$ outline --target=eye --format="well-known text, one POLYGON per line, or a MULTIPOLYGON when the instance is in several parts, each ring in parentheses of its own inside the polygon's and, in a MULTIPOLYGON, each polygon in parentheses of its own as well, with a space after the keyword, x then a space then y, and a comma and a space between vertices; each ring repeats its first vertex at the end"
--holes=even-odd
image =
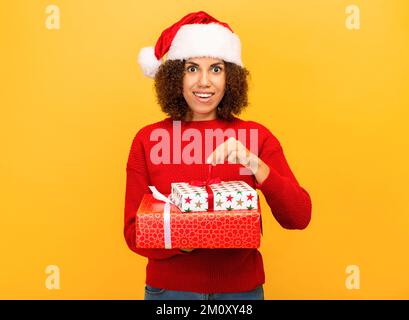
POLYGON ((220 73, 222 70, 222 68, 218 66, 214 66, 216 67, 213 67, 213 71, 216 73, 220 73))
POLYGON ((189 66, 187 69, 188 72, 195 72, 197 68, 196 66, 189 66))

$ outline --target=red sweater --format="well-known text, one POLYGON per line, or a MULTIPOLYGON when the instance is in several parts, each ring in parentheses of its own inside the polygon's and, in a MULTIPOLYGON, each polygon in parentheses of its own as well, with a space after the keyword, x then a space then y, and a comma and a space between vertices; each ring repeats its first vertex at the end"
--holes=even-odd
MULTIPOLYGON (((129 248, 138 254, 148 258, 146 283, 151 286, 173 290, 190 291, 202 293, 216 293, 248 291, 263 283, 265 279, 262 257, 258 249, 196 249, 191 252, 184 252, 178 249, 144 249, 135 247, 135 215, 144 194, 150 193, 148 186, 153 184, 162 194, 170 194, 171 182, 198 180, 207 180, 208 166, 205 162, 208 155, 205 151, 205 129, 225 129, 232 128, 236 134, 239 129, 246 129, 247 141, 246 147, 250 150, 250 129, 258 129, 258 156, 270 167, 270 173, 260 186, 252 175, 241 175, 239 169, 244 167, 238 164, 219 164, 214 167, 212 175, 225 181, 234 180, 243 180, 253 187, 261 190, 274 216, 281 226, 287 229, 304 229, 309 223, 311 216, 311 202, 309 194, 300 186, 288 165, 279 142, 266 127, 252 121, 246 121, 236 118, 230 122, 219 119, 204 121, 181 122, 181 133, 190 128, 199 130, 202 135, 202 162, 187 165, 184 160, 177 161, 173 154, 172 132, 174 127, 171 118, 146 126, 137 133, 132 143, 126 168, 127 176, 126 185, 124 235, 129 248), (156 129, 165 129, 170 135, 170 163, 155 164, 151 161, 150 153, 153 146, 158 145, 158 141, 151 138, 151 132, 156 129)), ((191 142, 181 140, 181 150, 191 142)), ((269 233, 264 231, 264 235, 269 233)))

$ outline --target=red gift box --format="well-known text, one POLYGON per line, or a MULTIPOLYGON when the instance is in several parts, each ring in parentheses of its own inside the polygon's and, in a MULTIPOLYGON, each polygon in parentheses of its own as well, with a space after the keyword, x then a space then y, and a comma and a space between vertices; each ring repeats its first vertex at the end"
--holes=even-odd
POLYGON ((136 246, 139 248, 258 248, 260 244, 261 219, 260 208, 251 210, 192 212, 183 212, 176 206, 172 204, 168 204, 170 207, 167 223, 164 218, 165 203, 154 198, 152 194, 145 194, 138 209, 136 217, 136 246), (165 246, 165 237, 167 240, 165 246))

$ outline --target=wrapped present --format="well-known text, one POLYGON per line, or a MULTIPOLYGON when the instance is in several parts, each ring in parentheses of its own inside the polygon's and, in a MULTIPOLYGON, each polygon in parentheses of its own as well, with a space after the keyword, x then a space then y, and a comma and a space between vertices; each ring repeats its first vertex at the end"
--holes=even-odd
POLYGON ((211 180, 203 183, 194 181, 190 183, 179 182, 171 184, 171 197, 175 204, 182 212, 201 211, 252 210, 258 208, 258 196, 256 191, 243 181, 230 181, 226 182, 217 180, 211 180))
POLYGON ((259 209, 245 209, 237 211, 231 210, 224 210, 200 212, 182 212, 173 202, 170 197, 166 197, 158 192, 155 188, 150 187, 153 193, 144 195, 136 215, 136 246, 140 248, 258 248, 260 244, 261 216, 259 209))

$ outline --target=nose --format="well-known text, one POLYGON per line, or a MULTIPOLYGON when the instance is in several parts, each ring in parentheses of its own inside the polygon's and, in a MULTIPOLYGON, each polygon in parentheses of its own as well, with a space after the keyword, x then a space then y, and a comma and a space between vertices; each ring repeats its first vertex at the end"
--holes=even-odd
POLYGON ((199 86, 204 87, 208 87, 210 85, 209 78, 207 72, 203 72, 200 74, 199 83, 198 81, 199 86))

